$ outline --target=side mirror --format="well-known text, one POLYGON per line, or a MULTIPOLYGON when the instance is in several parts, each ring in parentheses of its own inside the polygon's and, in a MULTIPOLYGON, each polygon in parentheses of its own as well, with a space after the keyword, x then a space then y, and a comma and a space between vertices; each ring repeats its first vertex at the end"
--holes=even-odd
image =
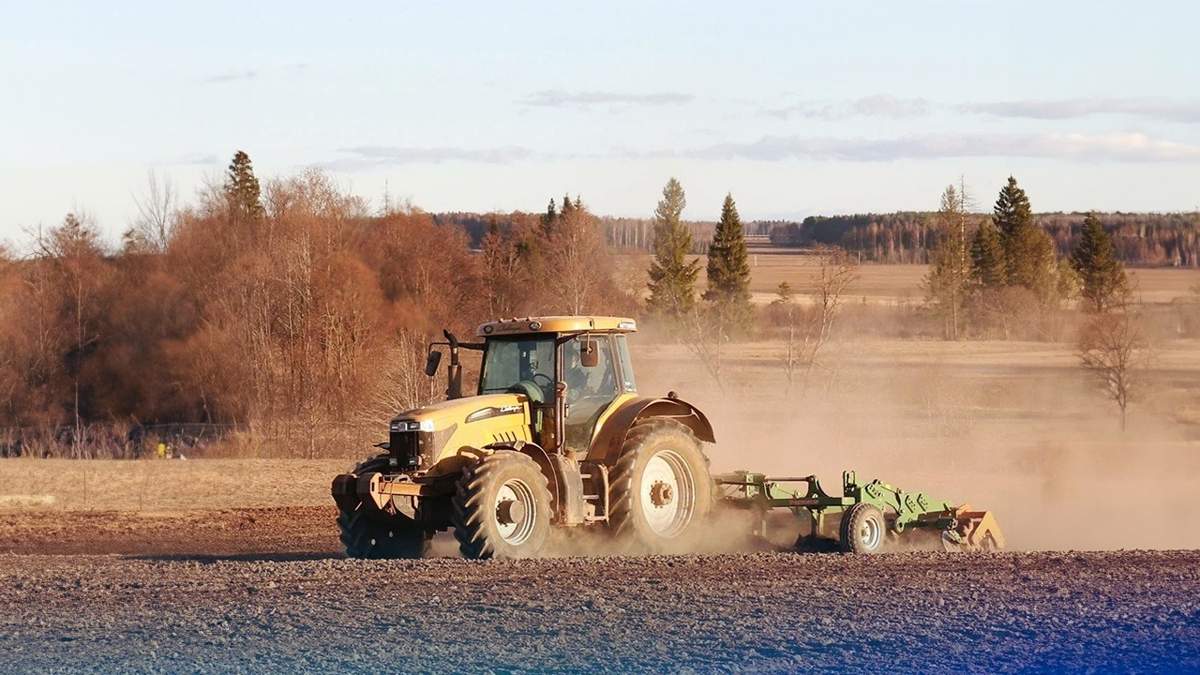
POLYGON ((581 365, 586 368, 591 368, 597 366, 599 361, 599 354, 598 343, 594 340, 583 340, 580 346, 581 351, 580 358, 581 365))
POLYGON ((426 366, 425 367, 425 374, 430 377, 434 376, 438 369, 443 354, 439 351, 433 350, 428 353, 426 366))

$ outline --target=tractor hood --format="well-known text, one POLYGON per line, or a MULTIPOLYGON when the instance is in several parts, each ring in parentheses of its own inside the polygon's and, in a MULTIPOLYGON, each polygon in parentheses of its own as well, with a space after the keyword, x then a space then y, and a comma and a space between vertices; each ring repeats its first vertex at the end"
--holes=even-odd
POLYGON ((477 457, 480 450, 491 444, 530 440, 530 412, 525 395, 507 393, 485 395, 448 400, 401 413, 390 422, 390 453, 399 460, 399 466, 436 475, 459 471, 465 457, 477 457))
POLYGON ((525 397, 517 394, 490 394, 449 400, 400 413, 391 422, 390 427, 392 431, 414 431, 437 432, 447 430, 450 426, 465 424, 507 415, 520 415, 524 417, 526 412, 525 397), (400 428, 400 423, 406 423, 406 427, 400 428))

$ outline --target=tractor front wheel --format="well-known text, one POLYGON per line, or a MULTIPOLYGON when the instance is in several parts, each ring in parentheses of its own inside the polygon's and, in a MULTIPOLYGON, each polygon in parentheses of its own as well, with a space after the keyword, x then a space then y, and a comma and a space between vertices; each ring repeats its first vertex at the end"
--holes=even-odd
POLYGON ((473 559, 496 558, 532 558, 542 552, 549 538, 551 513, 551 502, 547 479, 536 462, 528 456, 514 451, 497 451, 465 469, 458 483, 453 502, 454 532, 464 557, 473 559))
POLYGON ((358 503, 353 510, 339 512, 338 521, 340 536, 348 557, 365 559, 421 558, 429 548, 430 535, 415 523, 400 516, 389 516, 369 513, 362 503, 358 503))

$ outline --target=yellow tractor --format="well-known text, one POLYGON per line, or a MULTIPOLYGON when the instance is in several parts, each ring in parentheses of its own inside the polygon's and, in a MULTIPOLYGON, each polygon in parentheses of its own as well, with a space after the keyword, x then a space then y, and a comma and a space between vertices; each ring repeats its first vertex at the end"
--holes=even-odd
POLYGON ((637 328, 633 319, 601 316, 547 316, 493 321, 478 327, 478 342, 461 342, 447 331, 444 342, 431 343, 425 374, 435 375, 445 349, 449 354, 447 401, 401 413, 390 421, 388 442, 379 445, 385 451, 333 480, 332 493, 339 509, 340 535, 349 556, 359 558, 420 557, 436 532, 452 528, 465 558, 526 558, 545 551, 552 527, 602 527, 620 541, 652 549, 687 536, 711 511, 716 490, 701 443, 715 441, 712 427, 701 410, 669 393, 662 398, 638 396, 626 339, 637 328), (473 396, 463 396, 461 350, 482 351, 479 383, 473 396))

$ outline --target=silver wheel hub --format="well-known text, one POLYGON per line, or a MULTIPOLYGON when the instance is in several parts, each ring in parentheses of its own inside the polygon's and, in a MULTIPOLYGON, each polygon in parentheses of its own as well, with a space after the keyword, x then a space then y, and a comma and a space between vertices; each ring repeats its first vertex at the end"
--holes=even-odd
POLYGON ((859 527, 857 533, 860 543, 868 550, 873 550, 879 546, 882 535, 882 530, 878 522, 873 518, 864 518, 859 527))
POLYGON ((674 537, 684 530, 690 522, 695 509, 695 482, 687 463, 678 452, 665 448, 651 456, 643 470, 639 490, 641 510, 646 523, 654 534, 664 538, 674 537))
POLYGON ((529 539, 532 533, 538 516, 536 503, 531 487, 520 479, 510 479, 501 485, 497 491, 494 507, 495 520, 498 532, 504 541, 513 545, 520 545, 529 539))

